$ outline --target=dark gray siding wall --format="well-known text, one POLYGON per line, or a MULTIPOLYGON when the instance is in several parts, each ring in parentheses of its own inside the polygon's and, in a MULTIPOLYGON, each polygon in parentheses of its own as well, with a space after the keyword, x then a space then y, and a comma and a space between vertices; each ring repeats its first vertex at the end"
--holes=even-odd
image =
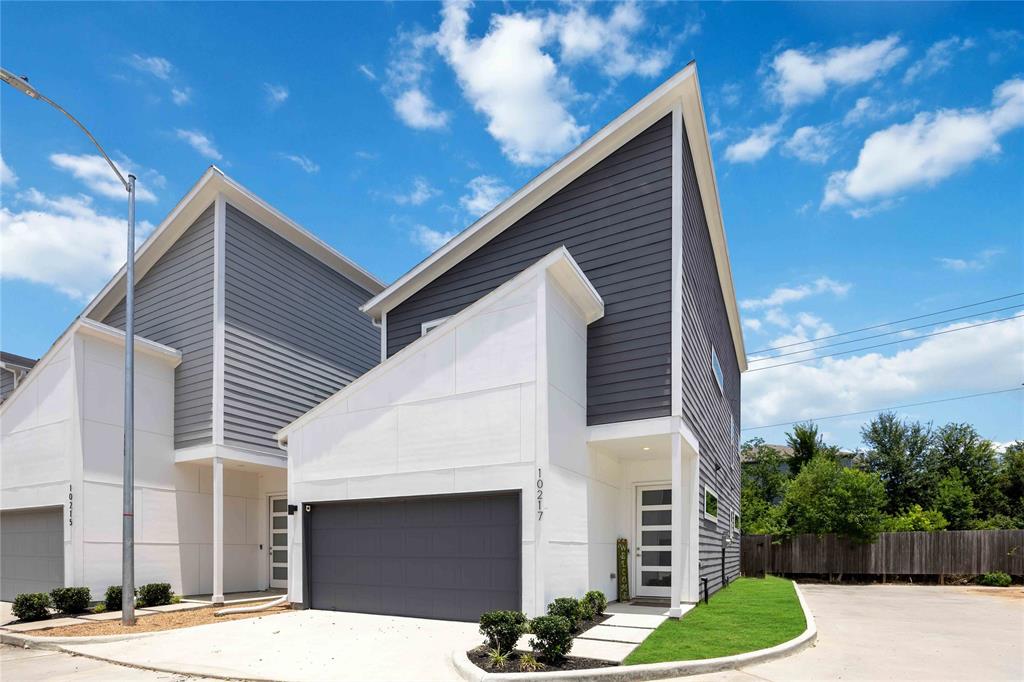
MULTIPOLYGON (((684 132, 682 185, 683 215, 682 413, 700 442, 700 500, 699 504, 700 574, 708 579, 710 592, 719 589, 722 583, 723 539, 730 539, 731 517, 739 508, 740 473, 737 442, 740 422, 740 375, 716 264, 689 146, 684 132), (704 519, 704 485, 709 485, 719 495, 718 523, 704 519), (711 355, 713 346, 724 373, 724 393, 720 390, 712 368, 711 355), (730 417, 734 417, 736 431, 734 437, 730 417)), ((726 547, 725 558, 726 577, 729 582, 739 575, 739 542, 737 534, 726 547)))
POLYGON ((558 246, 565 245, 605 301, 605 316, 590 326, 588 336, 588 423, 597 424, 670 415, 671 407, 671 120, 667 115, 387 314, 387 349, 390 356, 420 337, 420 323, 455 314, 524 270, 558 246))
POLYGON ((4 401, 12 393, 15 388, 14 374, 12 371, 5 369, 0 369, 0 402, 4 401))
MULTIPOLYGON (((175 371, 175 448, 211 443, 212 439, 214 252, 214 212, 212 204, 183 234, 136 285, 135 334, 180 350, 182 354, 182 361, 175 371)), ((125 313, 123 299, 102 322, 124 330, 125 313)))
POLYGON ((358 308, 372 294, 230 205, 226 209, 225 262, 225 345, 224 434, 225 444, 247 448, 279 452, 274 433, 377 364, 380 356, 380 332, 358 308))

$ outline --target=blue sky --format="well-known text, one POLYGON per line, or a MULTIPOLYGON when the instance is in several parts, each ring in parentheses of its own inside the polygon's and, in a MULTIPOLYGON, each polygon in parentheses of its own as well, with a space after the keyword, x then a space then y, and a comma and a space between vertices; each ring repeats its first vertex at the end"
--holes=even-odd
MULTIPOLYGON (((82 118, 122 165, 140 176, 139 215, 143 232, 157 224, 211 162, 385 281, 394 280, 435 247, 690 61, 698 64, 747 349, 753 351, 1018 293, 1024 284, 1024 7, 1010 4, 476 4, 59 4, 3 2, 0 61, 82 118)), ((0 90, 0 147, 3 157, 0 322, 4 350, 38 357, 121 263, 124 202, 80 133, 56 113, 6 87, 0 90)), ((1023 313, 1023 296, 906 323, 936 326, 825 350, 821 354, 907 338, 900 344, 745 375, 743 428, 1021 386, 1024 375, 1024 325, 1014 320, 916 340, 910 337, 1023 313)), ((910 419, 973 421, 987 437, 1003 443, 1024 436, 1024 392, 903 409, 910 419)), ((860 416, 820 422, 829 439, 857 447, 860 416)), ((778 442, 786 427, 746 431, 778 442)))

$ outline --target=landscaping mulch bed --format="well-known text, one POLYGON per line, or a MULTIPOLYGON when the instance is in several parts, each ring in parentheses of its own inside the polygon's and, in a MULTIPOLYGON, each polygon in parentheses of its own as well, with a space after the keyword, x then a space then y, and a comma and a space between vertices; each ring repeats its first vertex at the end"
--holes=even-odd
POLYGON ((590 621, 585 621, 581 628, 576 634, 577 637, 583 633, 596 626, 601 624, 611 618, 613 614, 608 614, 606 613, 590 621))
MULTIPOLYGON (((519 659, 521 652, 513 652, 509 657, 507 665, 500 669, 491 667, 488 653, 489 649, 485 644, 467 652, 469 659, 478 667, 488 672, 504 672, 508 673, 527 672, 537 672, 535 671, 525 671, 519 669, 519 659)), ((580 658, 570 656, 555 665, 541 660, 543 666, 539 671, 583 670, 616 666, 616 663, 594 659, 580 658)))
POLYGON ((30 632, 30 636, 56 637, 97 636, 140 633, 168 630, 219 622, 251 618, 260 618, 292 610, 287 606, 283 605, 269 610, 255 613, 233 614, 217 617, 213 613, 225 607, 215 607, 139 616, 134 626, 123 626, 119 620, 95 621, 79 624, 44 629, 30 632))

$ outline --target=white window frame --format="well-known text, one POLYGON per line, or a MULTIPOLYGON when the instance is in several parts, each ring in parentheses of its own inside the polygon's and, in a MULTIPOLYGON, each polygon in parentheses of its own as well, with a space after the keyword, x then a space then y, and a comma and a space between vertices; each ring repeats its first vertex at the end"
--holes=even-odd
POLYGON ((716 352, 713 346, 711 348, 711 362, 713 374, 715 375, 716 382, 720 391, 724 396, 724 373, 716 352))
POLYGON ((740 515, 738 511, 734 511, 732 517, 732 537, 738 538, 740 534, 740 515))
POLYGON ((702 508, 704 518, 711 521, 718 522, 718 516, 717 512, 721 505, 721 499, 716 490, 705 484, 704 489, 703 505, 702 508), (716 513, 713 515, 707 511, 707 502, 708 494, 710 494, 716 499, 716 513))
POLYGON ((421 337, 426 335, 429 332, 442 324, 450 318, 450 316, 445 316, 447 317, 438 318, 421 323, 421 337))

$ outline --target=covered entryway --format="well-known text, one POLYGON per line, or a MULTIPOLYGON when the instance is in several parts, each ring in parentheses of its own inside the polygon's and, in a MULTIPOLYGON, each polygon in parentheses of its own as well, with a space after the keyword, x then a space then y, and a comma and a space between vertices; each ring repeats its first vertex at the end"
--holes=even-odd
POLYGON ((0 601, 13 601, 17 594, 35 592, 48 592, 55 588, 64 586, 64 543, 63 512, 61 506, 20 510, 0 511, 0 601))
POLYGON ((483 612, 495 609, 521 609, 521 510, 519 492, 431 496, 309 504, 303 523, 306 532, 308 601, 312 608, 452 620, 476 621, 483 612))

